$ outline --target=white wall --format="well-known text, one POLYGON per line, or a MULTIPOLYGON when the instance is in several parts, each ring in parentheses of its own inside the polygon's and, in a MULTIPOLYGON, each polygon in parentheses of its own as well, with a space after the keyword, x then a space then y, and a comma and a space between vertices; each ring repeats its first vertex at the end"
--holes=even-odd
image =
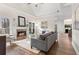
POLYGON ((64 27, 64 20, 61 20, 57 22, 58 28, 58 33, 60 34, 65 32, 64 27))
POLYGON ((64 24, 68 24, 71 25, 72 23, 72 19, 65 19, 64 22, 64 24))
POLYGON ((39 31, 42 30, 41 25, 42 20, 43 21, 47 21, 48 25, 47 31, 48 29, 49 33, 51 31, 55 31, 55 18, 50 16, 49 17, 45 17, 41 18, 42 17, 37 17, 37 19, 32 21, 33 22, 37 24, 37 26, 36 24, 37 28, 39 28, 38 32, 39 31))
POLYGON ((79 30, 76 30, 74 27, 75 23, 74 25, 75 17, 75 11, 77 7, 78 5, 79 7, 79 4, 73 4, 72 7, 72 14, 73 24, 72 37, 72 44, 77 54, 79 54, 79 30))
MULTIPOLYGON (((55 24, 58 24, 56 20, 58 19, 59 21, 60 19, 59 20, 57 16, 56 18, 57 14, 57 10, 60 10, 60 4, 58 3, 46 3, 44 4, 38 4, 38 7, 35 7, 35 4, 31 4, 33 10, 36 16, 39 17, 38 20, 38 22, 44 21, 44 20, 48 21, 48 29, 51 31, 55 31, 54 26, 55 28, 55 24), (41 19, 39 21, 39 18, 43 18, 41 19)), ((60 22, 58 26, 61 24, 60 22)))
POLYGON ((57 27, 58 30, 59 35, 60 34, 65 32, 64 29, 64 22, 63 13, 61 9, 60 14, 58 14, 57 18, 56 22, 57 20, 57 25, 58 29, 57 27))

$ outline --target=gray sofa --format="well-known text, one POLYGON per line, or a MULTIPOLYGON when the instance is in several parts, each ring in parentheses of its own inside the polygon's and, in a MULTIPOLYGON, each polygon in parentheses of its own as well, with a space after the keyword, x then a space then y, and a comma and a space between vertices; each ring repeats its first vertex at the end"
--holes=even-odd
POLYGON ((57 33, 55 32, 51 33, 49 33, 42 35, 38 36, 40 37, 36 39, 35 38, 31 38, 31 47, 34 47, 40 50, 47 52, 56 40, 57 38, 57 33))

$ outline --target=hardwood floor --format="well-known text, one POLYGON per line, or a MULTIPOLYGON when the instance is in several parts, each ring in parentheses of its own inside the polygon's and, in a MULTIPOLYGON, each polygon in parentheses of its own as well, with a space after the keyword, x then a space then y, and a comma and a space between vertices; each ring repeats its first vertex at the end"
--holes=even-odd
POLYGON ((8 47, 7 48, 7 54, 9 54, 10 56, 10 54, 23 55, 75 55, 76 54, 72 46, 71 41, 68 37, 68 35, 66 34, 61 34, 59 37, 59 38, 52 46, 49 51, 45 53, 41 51, 40 53, 36 54, 32 52, 27 50, 15 45, 16 46, 8 47))

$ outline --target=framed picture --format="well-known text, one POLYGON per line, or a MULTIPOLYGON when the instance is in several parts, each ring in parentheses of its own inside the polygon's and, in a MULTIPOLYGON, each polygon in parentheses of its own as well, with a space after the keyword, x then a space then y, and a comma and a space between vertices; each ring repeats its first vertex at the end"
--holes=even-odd
POLYGON ((2 29, 1 28, 2 31, 0 33, 2 32, 2 34, 5 33, 5 34, 9 34, 9 18, 5 16, 0 16, 0 26, 2 29))
POLYGON ((48 22, 46 21, 42 21, 41 24, 41 28, 45 28, 44 29, 48 28, 48 22))
POLYGON ((75 24, 74 28, 77 30, 79 30, 79 6, 78 6, 75 11, 75 19, 74 24, 75 24))
POLYGON ((29 22, 29 32, 30 34, 34 34, 35 32, 35 23, 29 22))
POLYGON ((21 16, 18 16, 18 26, 21 27, 25 27, 26 26, 26 22, 25 17, 21 16))

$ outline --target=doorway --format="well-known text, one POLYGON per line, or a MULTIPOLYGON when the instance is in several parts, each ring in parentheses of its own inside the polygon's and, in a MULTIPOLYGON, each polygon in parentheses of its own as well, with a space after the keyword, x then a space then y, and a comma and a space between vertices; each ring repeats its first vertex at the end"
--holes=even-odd
POLYGON ((65 33, 69 35, 68 36, 71 40, 72 36, 72 19, 65 19, 64 22, 65 33))

